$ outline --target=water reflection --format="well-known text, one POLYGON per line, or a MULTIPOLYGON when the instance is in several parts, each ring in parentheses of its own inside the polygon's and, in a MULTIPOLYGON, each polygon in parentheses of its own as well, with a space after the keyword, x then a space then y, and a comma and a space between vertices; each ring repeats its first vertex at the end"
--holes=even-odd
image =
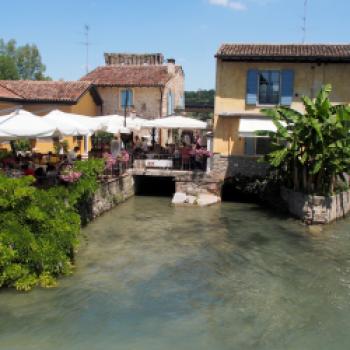
POLYGON ((76 274, 60 281, 60 288, 49 290, 36 290, 28 294, 17 294, 11 291, 1 291, 0 296, 0 349, 163 349, 346 349, 350 341, 348 327, 350 320, 350 258, 349 219, 326 228, 310 230, 293 219, 277 217, 255 205, 226 203, 221 206, 200 209, 174 208, 170 207, 168 198, 137 197, 131 200, 96 221, 86 228, 78 256, 76 274))

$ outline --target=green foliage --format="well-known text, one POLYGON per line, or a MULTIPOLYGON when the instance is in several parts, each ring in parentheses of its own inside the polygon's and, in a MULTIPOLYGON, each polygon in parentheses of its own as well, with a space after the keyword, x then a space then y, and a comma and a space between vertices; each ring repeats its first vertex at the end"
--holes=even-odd
POLYGON ((15 151, 30 151, 31 149, 31 145, 29 140, 27 139, 21 139, 14 141, 13 146, 14 144, 15 151))
POLYGON ((56 154, 59 154, 61 149, 62 148, 63 148, 63 152, 66 153, 68 152, 68 149, 69 145, 67 140, 61 140, 63 141, 54 142, 54 150, 56 154))
POLYGON ((103 131, 100 131, 96 132, 93 138, 93 147, 96 149, 100 149, 103 144, 108 145, 110 145, 111 140, 114 138, 114 135, 110 133, 103 131))
POLYGON ((17 80, 19 79, 19 75, 17 69, 17 67, 14 61, 11 57, 3 55, 1 55, 0 58, 0 79, 5 80, 17 80))
POLYGON ((47 190, 39 189, 33 186, 34 178, 26 177, 15 179, 0 176, 0 286, 14 287, 18 290, 26 291, 39 284, 44 287, 55 287, 57 276, 71 273, 74 248, 78 242, 78 238, 80 230, 80 217, 76 209, 76 205, 83 197, 91 195, 97 188, 96 176, 103 171, 103 160, 91 160, 82 162, 76 162, 75 168, 84 173, 78 182, 67 186, 57 186, 47 190))
POLYGON ((186 91, 185 93, 185 97, 186 103, 191 104, 213 105, 214 105, 215 91, 216 90, 199 90, 197 91, 186 91))
MULTIPOLYGON (((186 104, 190 105, 207 106, 214 106, 215 90, 199 90, 197 91, 186 91, 185 94, 185 98, 186 104)), ((198 119, 205 121, 212 118, 213 117, 213 113, 209 112, 191 112, 187 113, 188 116, 193 118, 198 119)))
POLYGON ((82 175, 78 182, 71 185, 73 187, 73 191, 70 192, 70 200, 72 205, 76 205, 79 200, 88 198, 96 191, 98 187, 98 183, 95 179, 104 172, 105 163, 103 159, 91 159, 87 161, 76 161, 74 164, 74 171, 81 172, 82 175))
POLYGON ((302 98, 305 109, 305 114, 286 107, 278 107, 274 109, 264 110, 265 114, 271 117, 277 129, 277 133, 265 132, 266 135, 271 137, 274 150, 266 156, 266 160, 277 170, 278 174, 286 185, 298 191, 309 193, 327 194, 332 193, 336 190, 335 185, 339 182, 338 179, 343 177, 343 173, 349 172, 350 164, 350 140, 349 136, 350 128, 350 106, 341 105, 333 106, 328 98, 332 90, 330 85, 326 85, 321 90, 314 101, 307 97, 302 98))
POLYGON ((36 45, 32 44, 32 45, 27 44, 23 46, 17 46, 16 41, 12 39, 6 43, 3 39, 0 39, 0 79, 6 79, 15 80, 19 79, 28 80, 51 80, 50 78, 44 75, 46 68, 42 62, 40 52, 36 45))

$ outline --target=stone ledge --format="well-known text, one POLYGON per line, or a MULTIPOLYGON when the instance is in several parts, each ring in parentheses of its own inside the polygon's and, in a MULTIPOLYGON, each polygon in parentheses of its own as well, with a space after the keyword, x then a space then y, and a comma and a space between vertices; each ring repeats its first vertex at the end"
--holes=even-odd
POLYGON ((282 187, 281 190, 281 197, 286 202, 289 212, 294 216, 300 219, 304 222, 311 225, 314 224, 327 224, 338 219, 343 218, 350 212, 350 190, 331 196, 324 196, 310 195, 298 192, 282 187))

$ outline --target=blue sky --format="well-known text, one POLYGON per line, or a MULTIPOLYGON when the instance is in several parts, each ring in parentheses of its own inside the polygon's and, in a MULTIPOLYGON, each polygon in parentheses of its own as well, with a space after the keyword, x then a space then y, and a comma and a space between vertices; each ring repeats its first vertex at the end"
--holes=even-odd
MULTIPOLYGON (((79 78, 85 73, 85 49, 80 43, 84 40, 83 29, 86 23, 91 27, 90 34, 92 44, 90 48, 90 70, 103 63, 103 52, 162 52, 167 57, 174 57, 184 68, 186 76, 186 89, 213 88, 215 77, 215 64, 214 55, 220 44, 225 42, 288 43, 300 43, 302 39, 303 0, 125 0, 14 0, 1 2, 0 36, 6 40, 13 38, 17 40, 18 44, 33 43, 38 45, 47 68, 47 74, 56 79, 74 80, 79 78)), ((307 23, 307 42, 322 43, 349 42, 350 31, 348 21, 350 10, 350 0, 309 0, 307 23)))

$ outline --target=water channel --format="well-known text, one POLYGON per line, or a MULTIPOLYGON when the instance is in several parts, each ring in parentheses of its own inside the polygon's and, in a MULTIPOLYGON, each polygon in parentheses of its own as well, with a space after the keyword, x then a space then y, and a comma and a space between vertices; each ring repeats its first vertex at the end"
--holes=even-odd
POLYGON ((175 350, 281 349, 331 350, 350 349, 350 218, 324 228, 307 228, 295 220, 278 216, 253 204, 225 203, 219 206, 204 208, 172 208, 169 203, 169 198, 135 197, 98 219, 83 230, 83 236, 77 257, 75 274, 60 280, 59 287, 54 289, 36 289, 29 293, 17 293, 11 290, 1 290, 0 295, 0 350, 79 350, 127 350, 175 350))

